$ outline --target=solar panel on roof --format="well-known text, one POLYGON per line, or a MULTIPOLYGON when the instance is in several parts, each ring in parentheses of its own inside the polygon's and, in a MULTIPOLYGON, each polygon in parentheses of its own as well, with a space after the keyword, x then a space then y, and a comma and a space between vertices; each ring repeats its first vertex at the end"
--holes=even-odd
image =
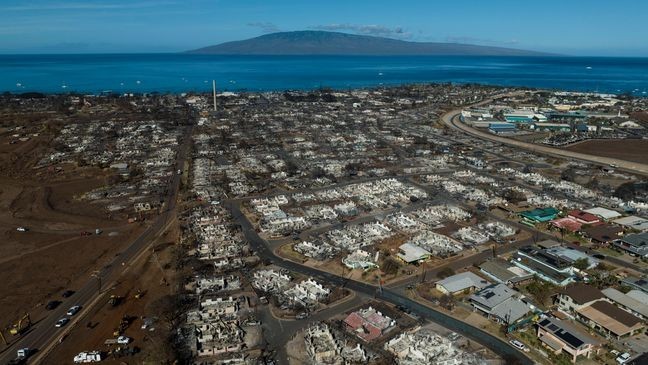
POLYGON ((556 331, 558 329, 558 325, 557 327, 556 325, 552 323, 553 324, 549 324, 548 328, 552 331, 556 331))
POLYGON ((583 344, 584 342, 571 334, 572 333, 563 332, 565 331, 561 330, 555 333, 555 334, 560 338, 571 346, 575 348, 577 348, 583 344))

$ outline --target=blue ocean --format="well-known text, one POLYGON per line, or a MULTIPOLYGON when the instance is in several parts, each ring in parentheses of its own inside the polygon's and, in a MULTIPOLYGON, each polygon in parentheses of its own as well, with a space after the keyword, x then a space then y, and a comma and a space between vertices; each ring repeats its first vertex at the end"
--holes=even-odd
POLYGON ((0 55, 0 91, 19 92, 35 91, 49 93, 72 92, 94 93, 105 92, 172 92, 211 91, 211 80, 216 80, 219 90, 237 91, 300 90, 326 87, 338 89, 435 82, 470 83, 612 93, 629 93, 644 97, 648 91, 648 58, 549 57, 421 56, 227 56, 183 54, 88 54, 84 55, 0 55))

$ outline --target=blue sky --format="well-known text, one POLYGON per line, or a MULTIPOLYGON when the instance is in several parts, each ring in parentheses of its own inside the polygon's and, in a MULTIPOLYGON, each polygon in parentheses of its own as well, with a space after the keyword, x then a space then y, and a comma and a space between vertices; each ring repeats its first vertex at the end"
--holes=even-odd
POLYGON ((648 2, 639 0, 545 0, 541 1, 477 0, 426 1, 338 0, 315 1, 231 0, 0 0, 0 53, 85 53, 108 52, 174 52, 261 35, 267 32, 315 29, 384 36, 416 41, 455 42, 508 47, 576 55, 629 56, 648 56, 648 30, 645 26, 648 2))

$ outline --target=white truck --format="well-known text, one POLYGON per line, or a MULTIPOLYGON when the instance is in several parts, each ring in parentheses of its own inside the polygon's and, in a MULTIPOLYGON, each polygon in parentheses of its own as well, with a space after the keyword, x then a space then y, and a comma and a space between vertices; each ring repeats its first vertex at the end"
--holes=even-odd
POLYGON ((98 362, 102 361, 102 357, 100 352, 98 351, 92 351, 90 352, 82 352, 78 354, 74 357, 74 363, 87 363, 98 362))

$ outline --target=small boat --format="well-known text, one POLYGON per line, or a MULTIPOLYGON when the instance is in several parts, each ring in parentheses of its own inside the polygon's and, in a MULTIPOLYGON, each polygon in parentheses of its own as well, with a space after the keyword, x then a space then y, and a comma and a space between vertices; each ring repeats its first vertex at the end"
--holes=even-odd
POLYGON ((586 69, 590 70, 593 68, 591 66, 587 66, 586 69))
POLYGON ((378 73, 379 76, 383 76, 383 73, 381 72, 378 73))
POLYGON ((138 80, 137 79, 136 84, 141 84, 141 82, 142 81, 138 80))
POLYGON ((16 83, 16 87, 20 87, 18 88, 22 87, 22 84, 21 83, 16 83))

